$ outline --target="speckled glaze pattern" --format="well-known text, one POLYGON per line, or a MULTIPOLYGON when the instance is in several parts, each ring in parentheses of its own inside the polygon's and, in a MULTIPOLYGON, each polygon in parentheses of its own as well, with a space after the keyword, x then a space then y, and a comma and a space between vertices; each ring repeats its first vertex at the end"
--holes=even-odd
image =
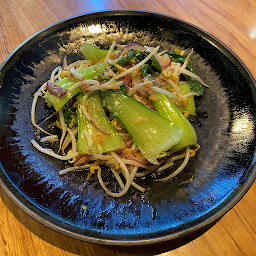
MULTIPOLYGON (((12 200, 29 215, 48 227, 63 234, 82 240, 96 243, 116 245, 135 245, 148 244, 175 239, 200 230, 214 223, 236 204, 249 189, 255 178, 255 148, 256 144, 255 131, 255 80, 240 60, 218 40, 195 26, 169 16, 159 14, 133 10, 116 10, 104 12, 91 13, 75 17, 50 26, 29 39, 12 53, 2 65, 0 73, 0 186, 12 200), (83 57, 78 50, 81 42, 88 42, 103 47, 108 47, 107 37, 115 38, 121 44, 136 42, 152 46, 160 45, 162 49, 172 50, 177 47, 188 52, 193 48, 194 52, 191 58, 196 72, 211 87, 204 89, 204 96, 196 101, 198 115, 190 120, 195 128, 201 148, 197 155, 191 159, 185 170, 172 180, 165 182, 155 182, 152 176, 136 181, 147 189, 144 195, 132 188, 122 198, 112 198, 105 194, 99 184, 96 176, 92 176, 86 184, 87 171, 69 173, 60 177, 58 171, 68 164, 42 154, 32 147, 29 138, 36 139, 35 130, 30 123, 30 110, 34 94, 41 84, 48 80, 52 70, 62 63, 64 56, 69 63, 83 57), (97 24, 101 31, 91 31, 97 24)), ((51 113, 41 98, 36 113, 38 123, 51 113)), ((113 179, 105 168, 103 173, 104 181, 109 182, 113 179)), ((111 189, 117 189, 114 183, 111 189)), ((171 168, 164 175, 171 173, 171 168)))

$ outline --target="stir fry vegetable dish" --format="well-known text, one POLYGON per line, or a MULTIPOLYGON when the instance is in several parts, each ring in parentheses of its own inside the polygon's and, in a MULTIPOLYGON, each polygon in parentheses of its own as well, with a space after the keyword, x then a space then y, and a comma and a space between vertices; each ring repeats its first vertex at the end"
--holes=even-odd
POLYGON ((203 96, 203 86, 208 87, 194 71, 190 57, 194 50, 187 54, 176 49, 172 52, 158 47, 145 46, 135 43, 120 45, 113 41, 111 47, 107 50, 85 43, 79 48, 85 59, 69 64, 65 58, 62 66, 56 67, 53 71, 49 80, 44 83, 35 94, 31 110, 31 120, 36 129, 45 135, 39 141, 31 140, 32 145, 40 151, 57 159, 70 162, 70 167, 60 170, 59 174, 63 175, 73 170, 84 170, 88 172, 87 180, 93 175, 97 175, 100 184, 107 194, 113 197, 119 197, 127 193, 128 189, 132 186, 144 193, 145 189, 136 183, 136 179, 142 178, 153 172, 156 177, 156 181, 165 181, 173 178, 184 169, 190 158, 194 156, 199 148, 196 132, 187 117, 196 115, 194 96, 203 96), (55 126, 60 129, 60 135, 52 134, 37 124, 35 114, 38 97, 43 97, 48 105, 55 112, 49 117, 56 116, 55 126), (118 191, 111 191, 104 182, 102 178, 102 166, 107 166, 109 170, 114 176, 120 187, 118 191), (163 178, 157 178, 158 174, 170 167, 174 166, 174 162, 183 158, 182 163, 170 174, 163 178), (59 147, 58 153, 44 146, 44 142, 51 143, 58 143, 59 147))

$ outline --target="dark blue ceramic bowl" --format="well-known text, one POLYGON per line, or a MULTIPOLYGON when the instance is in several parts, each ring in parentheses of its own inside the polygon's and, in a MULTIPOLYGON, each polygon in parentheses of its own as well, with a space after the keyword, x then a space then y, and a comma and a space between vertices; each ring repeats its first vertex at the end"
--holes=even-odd
MULTIPOLYGON (((255 115, 255 82, 251 74, 237 56, 218 40, 204 31, 181 20, 161 14, 132 10, 115 10, 87 14, 64 20, 45 29, 30 38, 14 51, 1 66, 0 79, 0 184, 5 193, 23 210, 30 216, 51 229, 74 238, 95 243, 117 245, 141 245, 176 239, 200 230, 214 223, 235 205, 249 189, 255 178, 255 148, 256 144, 255 129, 256 120, 255 115), (195 70, 211 88, 205 90, 202 98, 197 100, 198 117, 191 120, 197 132, 201 148, 196 157, 192 158, 185 170, 172 180, 165 182, 154 182, 151 176, 137 182, 148 188, 144 195, 131 188, 128 194, 123 197, 115 199, 106 195, 99 185, 96 177, 92 176, 88 183, 84 184, 87 172, 70 173, 60 177, 57 172, 67 164, 40 153, 32 147, 29 138, 35 138, 35 131, 30 122, 30 110, 34 92, 48 79, 53 68, 61 64, 65 56, 69 62, 82 58, 78 50, 81 43, 85 41, 96 44, 102 47, 107 47, 107 37, 114 37, 122 44, 134 42, 155 46, 160 45, 162 49, 172 50, 176 47, 189 51, 192 47, 195 52, 192 59, 195 70)), ((37 109, 37 121, 41 121, 50 113, 41 100, 37 109)), ((105 176, 106 181, 112 177, 105 176)))

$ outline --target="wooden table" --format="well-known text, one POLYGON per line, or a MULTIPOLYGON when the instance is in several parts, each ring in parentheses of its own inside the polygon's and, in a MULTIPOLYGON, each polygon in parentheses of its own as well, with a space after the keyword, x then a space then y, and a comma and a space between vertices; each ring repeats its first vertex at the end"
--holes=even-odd
MULTIPOLYGON (((148 0, 125 0, 121 1, 113 0, 9 0, 0 0, 0 64, 20 44, 29 37, 45 27, 68 17, 88 12, 110 9, 138 9, 155 11, 177 17, 194 24, 207 31, 219 39, 236 53, 256 78, 256 0, 235 0, 231 1, 219 0, 160 0, 156 1, 148 0)), ((41 225, 21 211, 1 190, 0 192, 0 255, 61 255, 65 256, 76 255, 102 255, 106 256, 119 255, 182 255, 186 256, 193 255, 256 255, 256 185, 255 183, 240 202, 212 227, 200 235, 191 236, 182 240, 151 246, 130 248, 103 246, 80 241, 59 234, 41 225)))

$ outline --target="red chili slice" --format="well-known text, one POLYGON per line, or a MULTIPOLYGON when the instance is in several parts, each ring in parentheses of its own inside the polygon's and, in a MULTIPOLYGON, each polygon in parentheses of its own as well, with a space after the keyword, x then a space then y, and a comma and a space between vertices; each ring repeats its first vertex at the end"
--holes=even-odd
POLYGON ((117 56, 117 58, 119 58, 123 52, 127 50, 127 51, 132 50, 138 50, 143 51, 145 50, 143 46, 137 43, 131 43, 127 45, 121 49, 117 56))

